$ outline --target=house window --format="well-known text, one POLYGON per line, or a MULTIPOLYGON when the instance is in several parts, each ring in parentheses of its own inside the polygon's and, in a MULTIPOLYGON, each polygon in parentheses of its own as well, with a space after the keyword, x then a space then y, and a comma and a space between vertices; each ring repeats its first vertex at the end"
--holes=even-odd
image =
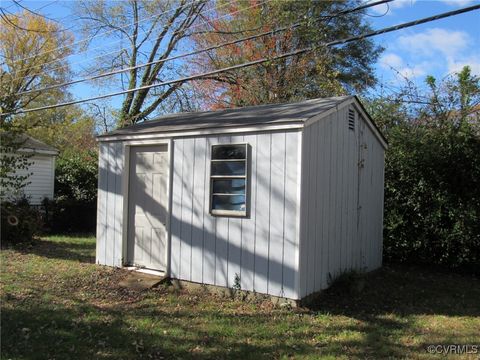
POLYGON ((211 172, 210 187, 211 191, 210 206, 210 212, 212 215, 235 216, 247 216, 247 188, 248 152, 247 144, 230 144, 228 145, 213 145, 211 153, 211 172))

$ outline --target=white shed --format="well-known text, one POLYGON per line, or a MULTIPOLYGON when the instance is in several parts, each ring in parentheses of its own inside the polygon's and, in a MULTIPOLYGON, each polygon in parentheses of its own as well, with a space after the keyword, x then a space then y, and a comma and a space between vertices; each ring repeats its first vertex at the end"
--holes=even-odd
POLYGON ((350 269, 371 270, 380 267, 382 262, 383 191, 385 140, 355 95, 311 100, 298 103, 249 107, 229 110, 169 115, 99 136, 100 147, 96 262, 100 264, 115 266, 135 266, 163 271, 171 278, 198 283, 229 287, 240 285, 240 289, 298 300, 328 286, 328 279, 350 269))
POLYGON ((25 169, 17 169, 16 174, 21 176, 28 175, 27 181, 27 185, 23 187, 20 194, 13 194, 7 191, 7 197, 11 197, 26 196, 31 205, 41 205, 43 198, 53 199, 54 195, 55 169, 55 159, 59 152, 54 148, 38 140, 24 134, 21 139, 22 147, 16 151, 20 153, 26 153, 31 155, 28 159, 29 166, 25 169))

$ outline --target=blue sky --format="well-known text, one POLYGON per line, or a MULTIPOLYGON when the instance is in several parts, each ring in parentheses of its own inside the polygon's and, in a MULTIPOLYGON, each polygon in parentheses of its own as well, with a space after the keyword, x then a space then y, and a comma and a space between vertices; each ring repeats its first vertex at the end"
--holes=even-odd
MULTIPOLYGON (((448 74, 459 70, 465 65, 470 65, 475 74, 480 75, 480 10, 458 15, 387 34, 375 37, 375 42, 386 48, 376 67, 380 82, 386 84, 397 84, 402 82, 402 77, 405 76, 421 85, 426 75, 433 75, 440 79, 448 74)), ((391 4, 387 15, 370 19, 374 28, 380 28, 468 6, 479 4, 479 1, 459 0, 438 0, 434 1, 408 0, 396 0, 391 4)), ((373 15, 381 15, 387 11, 385 4, 368 11, 373 15)))
MULTIPOLYGON (((407 77, 421 85, 425 76, 430 74, 440 78, 459 69, 464 65, 470 65, 475 74, 480 75, 480 10, 455 16, 387 34, 374 37, 374 41, 386 49, 376 65, 376 72, 380 83, 386 87, 393 87, 400 86, 403 82, 402 78, 407 77)), ((374 29, 385 27, 444 12, 475 4, 480 4, 480 0, 396 0, 387 6, 382 5, 368 10, 369 19, 374 29)), ((74 1, 34 1, 24 0, 20 3, 33 10, 40 9, 38 11, 61 22, 68 28, 73 26, 75 32, 75 19, 69 9, 75 5, 74 1)), ((99 88, 87 84, 78 84, 71 90, 77 98, 99 95, 99 88)), ((70 60, 74 69, 79 70, 80 66, 88 64, 91 58, 96 56, 95 51, 91 50, 76 56, 72 56, 70 60)), ((20 10, 13 2, 5 0, 1 0, 3 8, 7 8, 11 13, 20 10)), ((94 47, 100 46, 105 48, 108 44, 99 37, 94 47)), ((121 96, 112 101, 115 105, 119 103, 121 96)))

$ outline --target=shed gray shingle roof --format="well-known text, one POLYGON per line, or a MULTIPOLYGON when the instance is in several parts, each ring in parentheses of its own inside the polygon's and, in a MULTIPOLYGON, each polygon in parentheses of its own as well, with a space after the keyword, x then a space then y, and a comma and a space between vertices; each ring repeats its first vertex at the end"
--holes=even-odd
POLYGON ((355 97, 353 96, 343 96, 341 97, 319 98, 296 103, 253 106, 216 111, 181 113, 161 116, 155 119, 113 131, 98 137, 121 135, 127 135, 203 129, 242 126, 249 126, 279 124, 287 122, 304 122, 314 116, 329 110, 337 105, 355 97))

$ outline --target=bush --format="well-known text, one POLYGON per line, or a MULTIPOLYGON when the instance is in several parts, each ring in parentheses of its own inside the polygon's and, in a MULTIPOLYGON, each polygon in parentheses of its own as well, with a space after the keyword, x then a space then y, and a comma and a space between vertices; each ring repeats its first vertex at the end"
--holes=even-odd
POLYGON ((465 123, 462 128, 434 128, 426 126, 407 126, 399 127, 390 133, 390 147, 387 153, 385 181, 385 222, 384 255, 387 260, 445 265, 450 267, 480 269, 480 138, 472 127, 465 123))
POLYGON ((429 93, 424 93, 424 89, 415 89, 411 83, 398 94, 395 100, 378 98, 369 103, 370 112, 386 135, 390 145, 386 153, 385 182, 384 258, 388 261, 438 265, 480 273, 480 107, 480 77, 472 75, 468 67, 464 67, 460 72, 444 79, 439 85, 431 75, 425 79, 429 93))
POLYGON ((47 218, 47 225, 50 231, 54 233, 95 233, 96 223, 97 180, 98 166, 98 155, 96 149, 79 152, 64 152, 57 161, 56 165, 55 188, 55 201, 44 200, 44 205, 47 218))
POLYGON ((46 224, 50 232, 55 233, 94 233, 96 228, 96 201, 89 201, 65 198, 58 198, 54 200, 44 200, 43 204, 46 216, 46 224))
POLYGON ((1 233, 2 245, 7 244, 14 244, 30 242, 33 240, 34 236, 38 234, 42 228, 42 218, 40 213, 36 208, 31 207, 27 199, 23 198, 14 202, 2 202, 1 207, 1 233))
POLYGON ((89 203, 96 201, 97 193, 98 156, 96 150, 89 150, 82 153, 65 153, 60 156, 56 163, 55 186, 55 198, 61 198, 72 199, 89 203))

